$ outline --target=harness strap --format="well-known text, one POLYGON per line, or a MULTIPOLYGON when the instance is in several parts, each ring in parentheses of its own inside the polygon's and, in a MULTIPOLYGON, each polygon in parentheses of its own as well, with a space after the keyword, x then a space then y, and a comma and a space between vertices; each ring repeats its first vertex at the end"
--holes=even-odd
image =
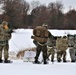
POLYGON ((44 46, 48 44, 46 43, 42 44, 38 42, 39 45, 44 46))

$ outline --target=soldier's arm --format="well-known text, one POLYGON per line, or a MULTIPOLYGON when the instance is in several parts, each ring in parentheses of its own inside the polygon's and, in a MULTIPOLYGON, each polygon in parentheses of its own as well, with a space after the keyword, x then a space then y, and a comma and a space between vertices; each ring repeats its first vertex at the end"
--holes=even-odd
POLYGON ((36 47, 38 44, 36 40, 33 40, 33 42, 35 45, 36 47))
POLYGON ((6 33, 10 34, 16 31, 13 31, 15 30, 8 28, 10 29, 5 30, 6 33))
POLYGON ((48 30, 49 36, 48 34, 48 38, 51 38, 49 39, 53 38, 52 39, 55 38, 48 30))

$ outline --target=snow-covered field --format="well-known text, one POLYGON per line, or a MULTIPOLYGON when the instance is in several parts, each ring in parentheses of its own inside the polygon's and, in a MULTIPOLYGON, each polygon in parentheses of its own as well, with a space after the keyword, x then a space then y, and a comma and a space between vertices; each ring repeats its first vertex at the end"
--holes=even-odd
POLYGON ((50 61, 50 63, 46 65, 40 64, 33 64, 29 62, 24 62, 20 60, 17 60, 12 63, 10 64, 5 64, 1 63, 0 66, 0 75, 76 75, 76 63, 57 63, 56 61, 53 65, 50 61))
MULTIPOLYGON (((11 60, 14 62, 9 64, 0 63, 0 75, 76 75, 76 70, 75 72, 76 68, 76 63, 66 62, 68 63, 62 63, 64 62, 59 63, 55 61, 54 63, 53 63, 49 61, 49 64, 46 65, 42 64, 34 64, 31 62, 23 62, 23 60, 11 60)), ((9 42, 10 47, 9 50, 9 51, 13 52, 12 51, 16 52, 23 49, 30 47, 35 47, 35 46, 32 41, 33 41, 31 38, 32 33, 32 29, 20 29, 16 30, 14 31, 16 32, 12 33, 12 37, 10 41, 9 42)), ((76 30, 48 30, 55 36, 62 36, 68 34, 66 33, 75 34, 76 32, 76 30)), ((69 53, 67 56, 67 60, 70 60, 69 53)))
POLYGON ((12 37, 10 41, 9 39, 9 46, 10 44, 9 51, 16 51, 14 52, 25 49, 29 47, 35 47, 34 43, 33 45, 33 40, 31 39, 32 31, 31 29, 17 29, 17 31, 16 29, 14 33, 12 33, 12 37))

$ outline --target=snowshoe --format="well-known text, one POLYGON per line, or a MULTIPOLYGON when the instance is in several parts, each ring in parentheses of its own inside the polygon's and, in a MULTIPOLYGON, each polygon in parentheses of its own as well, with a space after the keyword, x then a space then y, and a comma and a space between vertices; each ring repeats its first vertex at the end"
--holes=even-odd
POLYGON ((39 61, 35 61, 32 63, 37 64, 41 64, 41 62, 39 61))
POLYGON ((48 64, 48 62, 44 62, 43 64, 48 64))
POLYGON ((62 61, 66 63, 68 61, 64 60, 62 61))
POLYGON ((12 61, 10 60, 4 60, 4 63, 12 63, 12 61))
POLYGON ((71 62, 75 62, 75 60, 71 60, 71 62))

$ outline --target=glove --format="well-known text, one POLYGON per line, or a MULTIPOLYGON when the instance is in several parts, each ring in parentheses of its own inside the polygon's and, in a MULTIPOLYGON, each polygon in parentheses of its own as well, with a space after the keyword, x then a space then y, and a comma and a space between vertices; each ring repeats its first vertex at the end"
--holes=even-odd
POLYGON ((34 36, 31 36, 32 39, 34 39, 34 36))

